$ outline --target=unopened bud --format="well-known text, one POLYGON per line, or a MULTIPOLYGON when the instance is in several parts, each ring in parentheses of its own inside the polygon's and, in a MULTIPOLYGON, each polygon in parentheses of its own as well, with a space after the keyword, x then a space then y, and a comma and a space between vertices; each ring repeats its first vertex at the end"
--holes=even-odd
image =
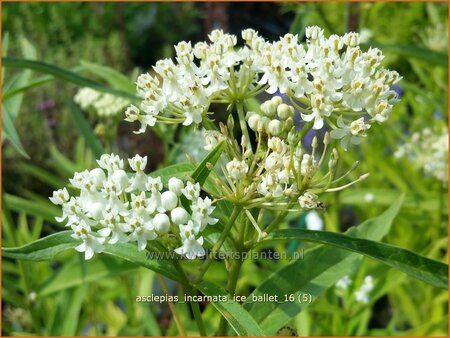
POLYGON ((277 108, 281 103, 282 105, 283 101, 281 97, 279 96, 274 96, 270 101, 274 103, 277 108))
POLYGON ((271 118, 275 116, 277 107, 270 99, 269 101, 265 101, 260 107, 263 114, 268 117, 271 118))
POLYGON ((260 116, 258 114, 254 113, 253 114, 249 116, 247 120, 248 122, 249 127, 254 131, 258 130, 257 129, 258 124, 260 120, 260 116))
POLYGON ((228 117, 227 121, 227 125, 228 129, 232 134, 234 130, 234 119, 232 114, 231 113, 228 117))
POLYGON ((286 104, 282 103, 277 108, 277 114, 280 119, 285 120, 289 118, 289 117, 293 117, 294 110, 293 107, 290 106, 286 104))
POLYGON ((273 120, 269 122, 268 126, 268 130, 270 134, 275 136, 279 136, 282 132, 283 127, 281 122, 278 120, 273 120))
POLYGON ((330 133, 327 131, 324 136, 323 142, 325 146, 326 145, 330 144, 331 139, 330 138, 330 133))

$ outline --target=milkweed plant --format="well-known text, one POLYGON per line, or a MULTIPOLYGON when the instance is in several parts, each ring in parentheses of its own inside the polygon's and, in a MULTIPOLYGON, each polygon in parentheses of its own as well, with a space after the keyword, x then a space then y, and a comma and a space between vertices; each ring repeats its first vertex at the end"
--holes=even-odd
MULTIPOLYGON (((175 252, 190 259, 205 256, 203 232, 208 225, 214 224, 219 220, 211 216, 217 200, 227 200, 235 209, 223 234, 230 230, 239 214, 243 213, 255 230, 239 241, 250 241, 249 248, 277 227, 277 222, 266 226, 256 219, 266 210, 302 210, 323 209, 320 195, 341 190, 365 178, 367 174, 352 182, 345 182, 345 175, 336 178, 336 168, 339 158, 336 148, 332 146, 332 139, 339 139, 342 149, 358 144, 365 138, 372 124, 386 122, 398 97, 391 87, 400 80, 399 73, 380 67, 383 56, 379 49, 371 48, 365 53, 360 49, 358 33, 326 36, 320 27, 306 27, 306 46, 299 43, 297 35, 287 34, 274 42, 268 42, 251 29, 242 30, 243 47, 237 47, 237 37, 219 30, 211 31, 208 42, 191 43, 182 41, 175 46, 176 60, 166 59, 158 61, 154 67, 155 75, 143 74, 136 79, 137 91, 142 100, 139 108, 131 104, 125 111, 126 121, 141 123, 137 133, 142 133, 157 123, 192 125, 200 125, 204 128, 205 150, 211 150, 223 142, 224 150, 214 182, 218 188, 217 195, 201 197, 201 184, 172 177, 165 188, 160 178, 144 174, 147 158, 135 155, 126 162, 115 154, 102 155, 95 169, 76 173, 69 183, 80 192, 71 197, 66 189, 55 191, 51 201, 62 206, 63 216, 57 219, 73 229, 73 236, 82 243, 75 248, 89 258, 103 250, 104 245, 120 242, 136 242, 139 250, 143 250, 154 241, 169 241, 175 252), (211 104, 225 104, 228 113, 227 124, 217 127, 211 104), (318 138, 314 137, 309 153, 301 141, 309 129, 326 131, 320 148, 318 138), (273 96, 255 109, 249 110, 244 102, 264 92, 273 96), (300 129, 295 121, 297 113, 301 117, 300 129), (132 174, 126 172, 125 164, 129 164, 132 174)), ((85 105, 91 105, 91 99, 85 90, 77 94, 77 99, 85 105)))
MULTIPOLYGON (((306 27, 306 42, 300 41, 298 35, 288 34, 273 42, 265 40, 253 29, 242 30, 242 44, 236 36, 216 29, 210 33, 208 42, 180 42, 175 47, 175 59, 163 59, 156 62, 151 72, 142 74, 136 80, 136 90, 140 103, 117 99, 90 89, 82 89, 74 98, 78 104, 104 118, 124 111, 124 120, 132 123, 137 135, 162 125, 174 125, 200 137, 207 157, 193 164, 189 173, 172 170, 170 175, 146 172, 149 157, 134 153, 124 159, 114 153, 100 155, 96 168, 75 173, 68 186, 54 192, 50 200, 61 208, 62 215, 56 219, 70 229, 75 248, 86 260, 125 243, 141 254, 155 251, 167 253, 166 260, 155 267, 163 272, 162 264, 172 264, 181 275, 180 280, 188 290, 197 289, 205 294, 225 292, 232 297, 238 284, 242 261, 224 260, 228 277, 227 286, 207 285, 206 274, 217 255, 227 246, 241 252, 250 252, 269 240, 303 239, 331 245, 369 255, 416 278, 443 287, 445 268, 423 257, 388 246, 378 249, 379 241, 355 245, 351 236, 329 233, 323 238, 323 222, 320 215, 326 208, 327 194, 334 194, 368 178, 369 172, 355 178, 357 163, 340 162, 340 153, 354 151, 376 128, 389 120, 393 107, 399 99, 393 86, 402 79, 397 72, 382 67, 383 53, 377 48, 361 49, 358 33, 325 36, 322 27, 306 27), (280 234, 280 228, 292 212, 305 213, 307 229, 280 234)), ((362 306, 368 303, 377 281, 369 274, 353 285, 352 271, 345 271, 331 285, 339 297, 351 297, 362 306)), ((218 333, 226 335, 228 323, 239 334, 263 335, 247 312, 215 305, 222 315, 218 333), (238 325, 244 318, 247 325, 238 325)), ((411 156, 427 164, 425 170, 445 180, 446 175, 436 159, 417 155, 412 145, 405 144, 397 150, 396 157, 411 156)), ((205 335, 197 306, 192 311, 199 325, 200 334, 205 335)), ((368 237, 373 240, 381 240, 381 232, 368 237)), ((264 332, 275 333, 276 327, 264 332)), ((437 150, 436 156, 444 156, 437 150)))

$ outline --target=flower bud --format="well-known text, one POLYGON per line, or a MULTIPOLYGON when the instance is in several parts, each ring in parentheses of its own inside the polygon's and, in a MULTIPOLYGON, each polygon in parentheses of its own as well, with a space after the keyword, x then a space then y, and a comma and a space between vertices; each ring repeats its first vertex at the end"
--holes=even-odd
POLYGON ((123 190, 128 187, 129 183, 129 180, 127 175, 125 171, 121 169, 114 171, 113 175, 112 173, 112 178, 113 182, 117 185, 119 191, 123 190))
POLYGON ((282 105, 283 101, 281 97, 279 96, 275 96, 269 101, 273 102, 273 103, 277 108, 281 103, 282 105))
POLYGON ((293 117, 294 111, 293 107, 290 106, 286 104, 282 103, 277 108, 277 114, 280 119, 285 120, 289 118, 289 117, 293 117))
POLYGON ((99 168, 95 168, 89 172, 89 175, 92 180, 94 183, 97 189, 101 188, 105 179, 105 174, 103 170, 99 168))
POLYGON ((173 177, 169 179, 168 184, 169 191, 173 192, 174 193, 178 196, 180 196, 182 192, 180 190, 184 188, 184 184, 180 179, 173 177))
POLYGON ((284 122, 283 130, 284 129, 286 131, 292 130, 291 129, 294 125, 294 121, 292 117, 287 118, 284 122))
POLYGON ((178 198, 176 194, 174 192, 170 191, 166 191, 161 194, 161 204, 163 208, 167 211, 169 211, 173 209, 177 206, 178 202, 178 198))
POLYGON ((231 113, 228 117, 227 121, 227 125, 228 129, 229 130, 231 134, 233 134, 234 126, 234 119, 232 114, 231 113))
POLYGON ((271 120, 268 125, 268 129, 269 133, 275 136, 279 136, 282 132, 283 128, 282 123, 278 120, 271 120))
POLYGON ((254 113, 248 117, 248 124, 250 128, 254 131, 258 130, 257 129, 258 124, 260 120, 260 116, 258 114, 254 113))
POLYGON ((272 100, 268 100, 270 101, 265 101, 260 107, 264 115, 270 118, 274 117, 276 112, 277 106, 272 100))
POLYGON ((259 121, 257 125, 257 131, 259 132, 263 132, 267 131, 268 124, 270 121, 270 119, 264 116, 259 120, 259 121))
POLYGON ((154 227, 157 233, 161 234, 166 233, 170 230, 170 221, 169 217, 165 214, 163 213, 159 213, 154 217, 153 222, 154 227))
POLYGON ((183 208, 181 207, 177 207, 173 209, 170 214, 172 222, 177 225, 182 224, 186 224, 189 219, 189 215, 187 211, 183 208))

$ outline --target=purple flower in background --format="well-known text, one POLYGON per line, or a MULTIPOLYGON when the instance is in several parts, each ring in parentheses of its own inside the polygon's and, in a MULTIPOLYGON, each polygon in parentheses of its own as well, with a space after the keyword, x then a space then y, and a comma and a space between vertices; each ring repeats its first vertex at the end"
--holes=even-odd
POLYGON ((55 108, 56 104, 54 100, 44 100, 46 101, 41 101, 38 106, 38 110, 41 112, 55 108))
POLYGON ((393 90, 397 93, 398 97, 399 98, 403 97, 404 93, 404 91, 402 87, 396 84, 395 83, 392 87, 393 90))

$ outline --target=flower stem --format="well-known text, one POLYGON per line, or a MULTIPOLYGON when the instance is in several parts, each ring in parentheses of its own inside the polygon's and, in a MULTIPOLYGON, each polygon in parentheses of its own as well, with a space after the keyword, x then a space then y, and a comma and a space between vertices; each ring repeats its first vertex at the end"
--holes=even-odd
MULTIPOLYGON (((233 264, 231 269, 230 274, 227 285, 227 289, 231 298, 233 299, 236 288, 239 275, 243 262, 244 261, 241 258, 237 259, 235 264, 233 264)), ((220 320, 219 327, 217 332, 217 336, 225 336, 226 334, 227 326, 228 322, 223 315, 220 320)))
POLYGON ((240 126, 241 129, 243 134, 246 138, 247 144, 247 148, 251 150, 252 152, 252 148, 250 138, 245 119, 244 112, 244 106, 242 101, 237 101, 236 104, 240 126))
POLYGON ((194 283, 195 284, 201 281, 203 277, 213 260, 215 254, 219 251, 230 231, 242 209, 235 206, 227 224, 226 225, 218 240, 215 244, 211 250, 211 256, 203 264, 200 269, 199 275, 195 278, 194 283))
MULTIPOLYGON (((186 336, 186 332, 184 327, 181 321, 177 311, 173 303, 168 301, 168 305, 172 314, 174 320, 178 330, 180 334, 180 336, 186 336)), ((168 295, 169 291, 166 283, 163 278, 160 274, 156 274, 156 276, 164 292, 168 295)))

